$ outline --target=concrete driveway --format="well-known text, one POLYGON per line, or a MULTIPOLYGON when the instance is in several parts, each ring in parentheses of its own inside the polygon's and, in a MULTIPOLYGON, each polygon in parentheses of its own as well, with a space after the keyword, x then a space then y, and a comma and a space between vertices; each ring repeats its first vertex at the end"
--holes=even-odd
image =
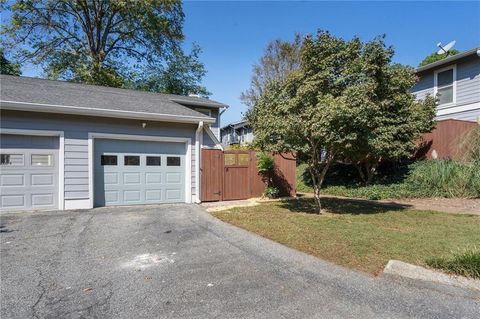
POLYGON ((477 318, 480 314, 480 295, 474 292, 432 285, 427 286, 405 281, 377 278, 340 267, 293 250, 221 222, 208 215, 201 207, 192 205, 165 205, 116 208, 103 208, 85 211, 13 214, 4 214, 1 218, 1 318, 288 318, 477 318))

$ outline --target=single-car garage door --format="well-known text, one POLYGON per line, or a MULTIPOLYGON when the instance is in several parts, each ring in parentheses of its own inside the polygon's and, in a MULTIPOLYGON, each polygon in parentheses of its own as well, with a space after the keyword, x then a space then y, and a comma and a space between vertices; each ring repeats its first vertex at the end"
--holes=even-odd
POLYGON ((22 135, 0 134, 1 151, 0 166, 0 210, 4 211, 23 210, 33 210, 58 209, 58 204, 59 183, 58 170, 58 155, 59 141, 58 137, 46 136, 32 136, 22 135))
POLYGON ((185 202, 186 147, 185 143, 137 141, 132 141, 105 139, 94 139, 94 200, 95 206, 102 206, 185 202))

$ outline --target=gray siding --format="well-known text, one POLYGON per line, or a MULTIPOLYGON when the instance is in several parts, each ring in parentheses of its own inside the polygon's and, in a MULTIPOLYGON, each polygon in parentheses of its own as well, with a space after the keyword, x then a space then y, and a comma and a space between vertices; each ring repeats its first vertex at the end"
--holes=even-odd
POLYGON ((102 133, 174 137, 191 138, 192 172, 192 195, 196 195, 195 178, 195 131, 197 126, 193 124, 167 123, 161 122, 148 122, 145 129, 141 126, 142 121, 138 120, 111 119, 107 118, 79 116, 71 116, 56 114, 9 111, 2 110, 0 124, 2 128, 21 129, 53 130, 64 131, 65 153, 65 199, 89 199, 88 186, 88 132, 102 133))
MULTIPOLYGON (((436 119, 446 119, 450 118, 475 121, 480 115, 480 60, 477 56, 467 60, 456 62, 457 71, 456 78, 456 104, 444 106, 439 106, 438 109, 441 112, 436 119)), ((433 95, 434 89, 434 70, 422 73, 419 80, 412 89, 412 93, 414 93, 418 99, 424 99, 428 94, 433 95)))

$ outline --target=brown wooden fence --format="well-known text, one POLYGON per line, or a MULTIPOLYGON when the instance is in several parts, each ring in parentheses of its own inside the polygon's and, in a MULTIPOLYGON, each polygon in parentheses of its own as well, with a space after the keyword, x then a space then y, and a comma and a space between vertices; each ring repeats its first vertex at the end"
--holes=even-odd
MULTIPOLYGON (((202 149, 201 177, 201 200, 205 202, 210 201, 231 200, 246 199, 254 197, 260 197, 263 193, 265 187, 262 178, 257 169, 257 157, 255 151, 248 151, 234 150, 224 151, 213 149, 202 149)), ((274 156, 275 164, 275 169, 273 175, 273 180, 274 186, 278 187, 280 191, 280 196, 296 196, 296 158, 291 154, 278 154, 274 156)))
POLYGON ((415 158, 420 158, 424 157, 428 159, 432 159, 432 152, 435 150, 438 159, 458 159, 463 155, 460 147, 462 140, 469 131, 478 125, 476 122, 451 119, 446 120, 441 120, 437 122, 437 126, 431 133, 427 133, 422 136, 419 142, 420 147, 416 154, 415 158))

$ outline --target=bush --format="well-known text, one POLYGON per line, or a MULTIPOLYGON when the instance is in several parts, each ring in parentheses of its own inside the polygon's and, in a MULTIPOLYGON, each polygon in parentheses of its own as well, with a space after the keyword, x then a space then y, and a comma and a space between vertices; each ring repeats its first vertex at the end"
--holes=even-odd
MULTIPOLYGON (((352 168, 347 169, 343 166, 337 166, 337 170, 344 170, 343 174, 334 170, 327 178, 322 193, 339 196, 373 199, 406 198, 443 197, 480 198, 480 162, 466 163, 449 160, 429 160, 427 161, 420 161, 407 166, 393 165, 384 168, 372 185, 366 186, 361 185, 352 174, 352 168), (334 177, 338 177, 337 182, 334 177)), ((313 192, 306 165, 299 165, 297 169, 297 192, 313 192)))
POLYGON ((474 248, 460 253, 454 254, 453 258, 434 257, 426 260, 427 265, 434 268, 440 269, 452 274, 479 279, 480 279, 480 250, 474 248))
POLYGON ((258 155, 257 160, 257 168, 260 174, 267 174, 273 170, 274 168, 275 162, 274 164, 274 159, 270 154, 262 152, 258 155))
POLYGON ((279 189, 277 187, 269 186, 270 187, 266 187, 263 194, 264 194, 264 197, 267 197, 271 199, 276 198, 278 197, 279 193, 279 189))

